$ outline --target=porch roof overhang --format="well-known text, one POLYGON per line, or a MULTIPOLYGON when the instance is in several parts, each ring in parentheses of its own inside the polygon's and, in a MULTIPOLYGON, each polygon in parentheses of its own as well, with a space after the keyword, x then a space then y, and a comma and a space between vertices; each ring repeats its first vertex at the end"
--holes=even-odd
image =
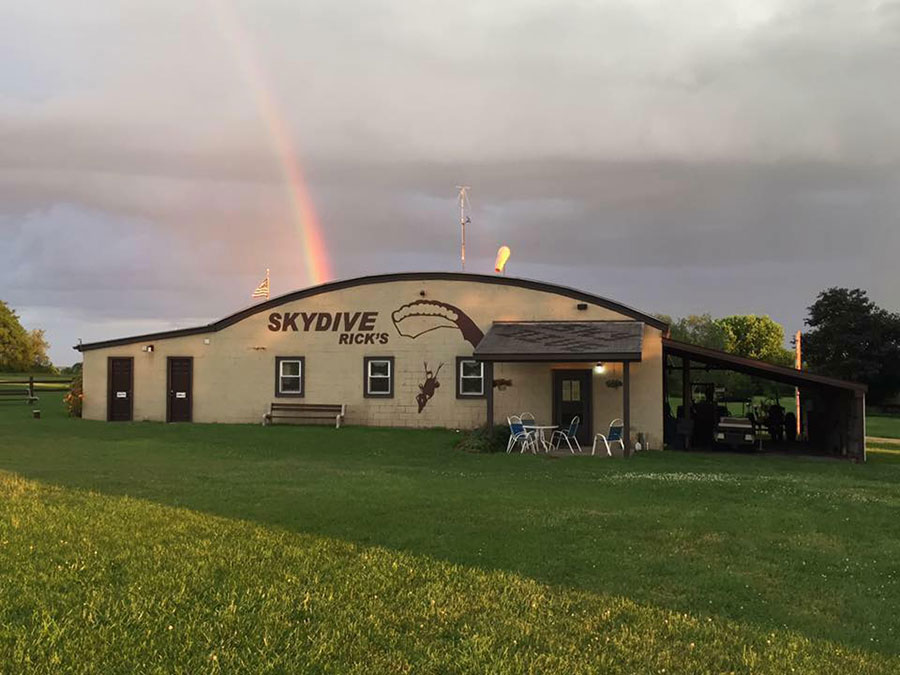
POLYGON ((478 361, 495 362, 580 362, 597 361, 620 362, 640 361, 642 352, 644 323, 637 321, 526 321, 522 322, 495 322, 474 350, 474 356, 478 361))

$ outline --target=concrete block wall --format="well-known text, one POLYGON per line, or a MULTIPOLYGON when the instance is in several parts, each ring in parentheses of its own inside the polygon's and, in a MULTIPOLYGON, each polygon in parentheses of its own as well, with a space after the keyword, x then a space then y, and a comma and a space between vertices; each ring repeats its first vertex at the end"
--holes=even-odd
MULTIPOLYGON (((457 324, 440 314, 452 314, 437 302, 460 309, 485 333, 494 321, 531 320, 619 320, 632 318, 595 303, 580 311, 574 298, 541 290, 459 280, 390 281, 345 288, 292 301, 250 316, 217 332, 155 340, 153 353, 142 352, 143 342, 86 351, 84 355, 85 418, 106 419, 107 358, 126 355, 134 358, 134 420, 166 420, 166 372, 168 355, 194 357, 193 418, 195 422, 260 422, 275 394, 275 357, 301 356, 305 357, 305 402, 348 404, 347 424, 470 429, 485 423, 487 402, 482 398, 467 400, 456 397, 456 356, 470 357, 474 348, 457 324), (270 318, 272 313, 377 312, 371 332, 384 337, 384 344, 341 344, 341 331, 301 330, 270 330, 270 318), (367 356, 394 356, 394 397, 385 399, 363 397, 363 359, 367 356), (421 413, 415 400, 425 379, 425 362, 436 375, 440 385, 421 413), (391 316, 400 306, 420 302, 422 311, 410 319, 415 331, 391 316)), ((495 393, 495 421, 504 424, 507 413, 528 410, 541 419, 549 419, 552 407, 552 366, 547 364, 496 364, 494 377, 513 379, 513 386, 495 393)), ((632 428, 662 439, 662 371, 660 330, 645 326, 643 363, 632 365, 632 428)), ((615 416, 621 416, 621 390, 609 390, 602 382, 622 367, 613 365, 607 373, 593 379, 595 426, 602 426, 615 416)), ((575 364, 588 369, 595 364, 575 364)))

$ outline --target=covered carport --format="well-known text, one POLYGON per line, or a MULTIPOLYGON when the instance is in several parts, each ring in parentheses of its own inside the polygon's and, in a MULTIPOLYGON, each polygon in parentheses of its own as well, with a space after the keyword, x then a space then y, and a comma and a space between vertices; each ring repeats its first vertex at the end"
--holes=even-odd
MULTIPOLYGON (((663 338, 664 376, 664 396, 668 404, 668 374, 681 371, 682 399, 681 414, 674 420, 679 430, 692 427, 692 384, 698 371, 726 370, 745 374, 765 380, 790 385, 799 389, 801 404, 801 441, 795 448, 801 452, 838 456, 857 461, 865 461, 865 385, 733 355, 729 353, 663 338)), ((690 448, 690 441, 686 441, 685 446, 690 448)))

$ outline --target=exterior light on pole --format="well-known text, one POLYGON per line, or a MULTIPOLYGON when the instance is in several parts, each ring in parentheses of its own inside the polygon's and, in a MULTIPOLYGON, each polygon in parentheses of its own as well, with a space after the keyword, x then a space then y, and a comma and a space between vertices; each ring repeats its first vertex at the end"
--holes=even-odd
POLYGON ((503 245, 498 250, 495 265, 495 272, 499 274, 505 274, 504 270, 511 254, 510 247, 503 245))

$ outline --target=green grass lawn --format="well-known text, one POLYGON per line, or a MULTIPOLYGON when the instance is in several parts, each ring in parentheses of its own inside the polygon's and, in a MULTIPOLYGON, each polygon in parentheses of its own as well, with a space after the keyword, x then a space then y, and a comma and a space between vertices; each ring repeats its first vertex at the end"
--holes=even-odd
POLYGON ((873 452, 866 466, 824 459, 722 454, 646 453, 630 460, 465 454, 454 450, 455 433, 440 431, 98 423, 64 418, 52 394, 42 397, 43 420, 30 419, 30 405, 0 404, 0 672, 463 672, 885 672, 900 671, 900 518, 900 452, 873 452))
POLYGON ((867 435, 875 437, 894 438, 900 439, 900 415, 873 415, 869 414, 866 419, 866 431, 867 435))

